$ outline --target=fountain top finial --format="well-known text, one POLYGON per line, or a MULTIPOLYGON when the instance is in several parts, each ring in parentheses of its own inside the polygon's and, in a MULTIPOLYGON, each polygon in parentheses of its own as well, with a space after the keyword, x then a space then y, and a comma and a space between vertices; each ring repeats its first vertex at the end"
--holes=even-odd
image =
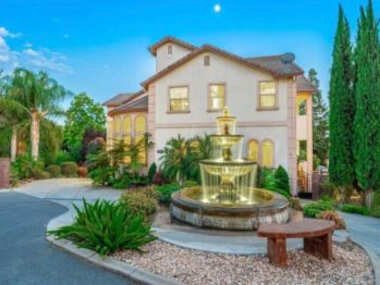
POLYGON ((218 116, 216 120, 217 120, 217 130, 219 135, 233 135, 235 134, 236 124, 236 117, 232 116, 231 115, 227 106, 225 106, 222 112, 222 116, 218 116))
POLYGON ((225 117, 229 117, 230 115, 229 109, 228 106, 224 106, 223 111, 223 116, 225 117))

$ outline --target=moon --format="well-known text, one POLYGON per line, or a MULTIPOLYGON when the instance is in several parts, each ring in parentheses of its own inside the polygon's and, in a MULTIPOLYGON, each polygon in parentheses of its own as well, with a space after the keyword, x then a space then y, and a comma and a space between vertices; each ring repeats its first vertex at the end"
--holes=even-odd
POLYGON ((221 5, 217 3, 217 4, 214 5, 213 9, 215 13, 220 13, 221 11, 221 5))

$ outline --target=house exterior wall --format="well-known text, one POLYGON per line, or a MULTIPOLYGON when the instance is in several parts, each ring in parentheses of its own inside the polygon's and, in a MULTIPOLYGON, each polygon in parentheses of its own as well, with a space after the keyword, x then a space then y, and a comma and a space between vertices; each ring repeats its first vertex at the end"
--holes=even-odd
POLYGON ((187 138, 208 133, 215 133, 216 129, 215 119, 221 113, 215 112, 208 112, 208 89, 210 83, 225 83, 226 104, 230 109, 231 114, 238 118, 237 132, 245 136, 243 144, 243 157, 247 152, 248 140, 255 139, 261 144, 264 139, 270 139, 274 144, 274 166, 282 165, 289 170, 291 176, 296 182, 296 132, 295 113, 289 116, 288 112, 295 112, 295 98, 296 94, 295 83, 293 79, 286 79, 276 80, 270 74, 254 70, 218 55, 210 54, 202 54, 156 81, 149 88, 149 129, 154 132, 154 147, 150 154, 150 162, 159 162, 159 155, 157 151, 163 149, 164 145, 170 138, 175 137, 179 134, 187 138), (258 109, 258 82, 272 80, 277 84, 278 109, 263 111, 258 109), (189 89, 189 97, 190 111, 186 113, 170 113, 168 93, 171 86, 182 86, 187 85, 189 89), (210 55, 210 66, 204 66, 203 59, 205 55, 210 55), (289 93, 291 93, 291 103, 294 103, 294 108, 289 108, 289 93), (290 146, 295 149, 289 150, 290 146), (294 124, 291 129, 290 124, 294 124))
POLYGON ((175 62, 186 55, 190 53, 190 50, 183 47, 175 44, 173 43, 166 43, 158 48, 156 52, 156 72, 160 71, 169 65, 175 62), (171 45, 172 47, 172 53, 170 56, 168 53, 168 46, 171 45))
POLYGON ((235 62, 210 53, 210 66, 203 66, 203 54, 197 57, 155 82, 156 96, 156 110, 155 119, 157 125, 172 123, 185 123, 214 122, 218 114, 213 112, 207 112, 208 106, 208 87, 210 83, 224 83, 226 92, 226 105, 229 106, 231 113, 238 116, 238 120, 242 122, 254 122, 287 121, 287 80, 278 80, 278 110, 264 111, 257 111, 258 99, 258 81, 273 80, 273 77, 269 74, 256 71, 235 62), (190 112, 177 114, 168 113, 168 96, 169 86, 185 85, 189 86, 189 92, 190 112))

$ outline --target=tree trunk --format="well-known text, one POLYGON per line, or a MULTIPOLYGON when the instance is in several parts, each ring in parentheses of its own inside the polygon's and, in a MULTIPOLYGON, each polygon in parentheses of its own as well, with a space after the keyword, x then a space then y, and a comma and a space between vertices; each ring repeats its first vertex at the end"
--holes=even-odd
POLYGON ((374 193, 372 189, 369 189, 365 191, 364 196, 364 203, 367 208, 371 208, 373 203, 373 197, 374 193))
POLYGON ((11 160, 12 162, 15 161, 17 153, 17 128, 15 127, 12 128, 11 145, 11 160))
POLYGON ((39 122, 39 115, 37 111, 33 111, 31 115, 32 119, 31 128, 31 152, 33 160, 38 160, 39 152, 39 142, 40 138, 39 127, 40 120, 39 122))

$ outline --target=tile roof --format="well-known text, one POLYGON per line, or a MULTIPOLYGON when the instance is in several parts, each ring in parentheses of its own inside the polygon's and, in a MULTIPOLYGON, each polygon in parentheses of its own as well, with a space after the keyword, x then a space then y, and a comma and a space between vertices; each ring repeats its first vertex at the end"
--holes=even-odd
POLYGON ((299 75, 301 76, 297 76, 296 81, 297 87, 297 91, 300 92, 315 92, 316 90, 315 86, 303 75, 299 75))
POLYGON ((142 97, 132 101, 129 101, 117 107, 109 112, 108 115, 114 115, 127 112, 146 112, 148 109, 148 97, 147 95, 140 96, 142 97))
POLYGON ((294 55, 289 53, 281 55, 271 56, 266 57, 248 58, 244 58, 221 49, 211 45, 204 45, 199 48, 194 50, 190 53, 177 61, 158 72, 140 84, 147 90, 148 85, 153 82, 169 73, 177 68, 190 61, 197 56, 205 52, 213 53, 230 59, 240 63, 251 68, 260 70, 264 72, 268 72, 276 77, 286 77, 295 76, 303 74, 303 70, 299 66, 294 63, 294 55))
POLYGON ((131 93, 121 93, 115 96, 103 103, 104 106, 110 107, 114 107, 119 106, 119 105, 130 101, 145 92, 144 90, 139 90, 139 91, 131 93))
POLYGON ((269 71, 278 75, 279 76, 289 76, 303 74, 303 70, 298 65, 294 63, 295 58, 294 54, 290 53, 284 53, 286 54, 268 56, 256 57, 244 58, 249 62, 254 63, 269 71))
POLYGON ((157 49, 163 45, 170 42, 170 43, 174 43, 178 45, 188 49, 192 51, 193 50, 197 49, 197 47, 191 44, 176 38, 171 36, 168 36, 163 38, 156 43, 149 47, 149 52, 150 50, 151 54, 155 56, 156 54, 157 49))

